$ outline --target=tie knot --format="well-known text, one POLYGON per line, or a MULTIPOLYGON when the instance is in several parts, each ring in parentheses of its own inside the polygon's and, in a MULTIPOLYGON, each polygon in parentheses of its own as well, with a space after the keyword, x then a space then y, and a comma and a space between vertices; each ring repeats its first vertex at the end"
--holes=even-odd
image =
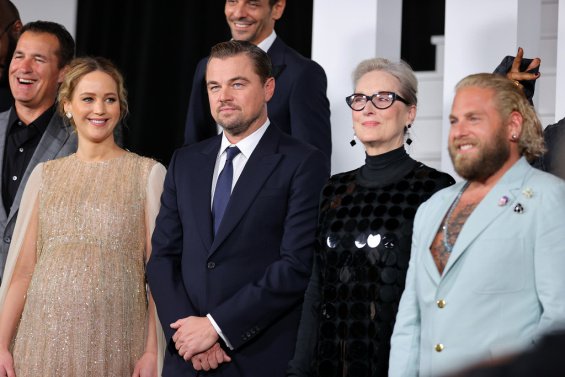
POLYGON ((239 147, 233 146, 235 147, 230 147, 226 148, 226 161, 231 161, 236 155, 240 153, 240 150, 237 148, 239 147))

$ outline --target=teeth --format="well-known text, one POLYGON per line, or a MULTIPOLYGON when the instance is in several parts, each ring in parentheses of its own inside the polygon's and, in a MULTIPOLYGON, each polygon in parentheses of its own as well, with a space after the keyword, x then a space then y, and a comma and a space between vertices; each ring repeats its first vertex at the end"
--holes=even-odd
POLYGON ((33 82, 33 80, 23 79, 20 78, 19 81, 20 83, 25 84, 32 84, 33 82))
POLYGON ((236 23, 234 24, 238 27, 247 27, 251 25, 248 24, 236 23))
POLYGON ((99 120, 91 119, 90 122, 97 125, 101 125, 105 123, 105 120, 99 120))
POLYGON ((458 148, 461 150, 467 150, 473 148, 473 145, 469 144, 464 144, 466 145, 462 145, 458 148))

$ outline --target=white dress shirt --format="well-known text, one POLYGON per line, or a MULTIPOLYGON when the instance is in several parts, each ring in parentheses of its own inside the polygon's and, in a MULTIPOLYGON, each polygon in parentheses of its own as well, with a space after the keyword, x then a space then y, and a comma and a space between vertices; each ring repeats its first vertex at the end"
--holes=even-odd
MULTIPOLYGON (((269 126, 271 122, 268 120, 257 130, 236 144, 231 144, 225 135, 225 133, 222 134, 222 139, 221 144, 216 161, 213 175, 213 179, 211 189, 211 196, 212 200, 210 205, 212 206, 215 189, 218 177, 224 166, 226 161, 226 149, 231 146, 237 146, 241 152, 235 156, 232 161, 233 167, 232 192, 248 160, 269 126)), ((207 317, 210 321, 216 331, 230 349, 233 349, 232 345, 222 332, 220 328, 210 314, 207 314, 207 317)))

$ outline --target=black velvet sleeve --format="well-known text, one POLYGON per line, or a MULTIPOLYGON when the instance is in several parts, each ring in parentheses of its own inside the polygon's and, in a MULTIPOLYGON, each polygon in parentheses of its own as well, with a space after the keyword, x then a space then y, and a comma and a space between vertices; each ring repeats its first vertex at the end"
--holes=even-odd
POLYGON ((318 334, 318 311, 320 304, 321 297, 320 274, 320 263, 319 256, 317 253, 314 258, 313 269, 312 273, 305 295, 299 327, 297 336, 297 340, 294 357, 289 363, 287 371, 287 377, 302 377, 313 376, 313 372, 311 367, 317 344, 318 334))

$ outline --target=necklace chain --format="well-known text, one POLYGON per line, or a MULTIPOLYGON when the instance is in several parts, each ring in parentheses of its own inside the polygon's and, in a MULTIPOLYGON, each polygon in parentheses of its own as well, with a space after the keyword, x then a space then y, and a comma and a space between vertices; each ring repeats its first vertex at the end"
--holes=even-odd
POLYGON ((446 252, 451 253, 453 249, 454 245, 449 242, 449 236, 448 225, 452 215, 459 202, 461 198, 463 193, 469 185, 469 182, 466 182, 461 189, 457 195, 455 199, 448 210, 442 230, 443 230, 443 242, 446 252))

